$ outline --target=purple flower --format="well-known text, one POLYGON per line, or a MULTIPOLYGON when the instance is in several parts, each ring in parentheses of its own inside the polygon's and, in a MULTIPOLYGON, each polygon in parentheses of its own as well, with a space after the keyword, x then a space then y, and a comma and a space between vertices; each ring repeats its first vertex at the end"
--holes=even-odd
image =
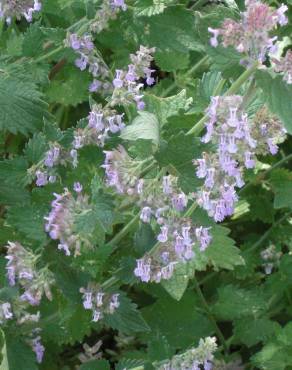
POLYGON ((168 239, 168 226, 165 225, 161 227, 160 231, 161 231, 159 235, 157 236, 157 240, 162 243, 165 243, 168 239))
POLYGON ((115 88, 122 88, 123 86, 123 79, 122 81, 123 75, 123 71, 121 70, 116 70, 116 76, 114 80, 113 79, 113 84, 115 88))
POLYGON ((42 362, 45 350, 45 348, 41 343, 41 337, 39 336, 34 339, 33 338, 32 345, 33 351, 35 352, 36 356, 37 362, 40 363, 42 362))
POLYGON ((81 193, 83 188, 81 184, 79 182, 75 182, 73 188, 75 192, 80 193, 81 193))
POLYGON ((92 83, 90 84, 89 89, 90 92, 96 92, 102 85, 101 81, 94 79, 92 83))

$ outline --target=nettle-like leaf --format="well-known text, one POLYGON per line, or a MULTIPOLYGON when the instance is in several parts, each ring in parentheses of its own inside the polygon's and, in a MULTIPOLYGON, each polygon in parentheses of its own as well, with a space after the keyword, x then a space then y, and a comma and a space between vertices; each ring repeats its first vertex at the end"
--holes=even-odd
POLYGON ((149 94, 145 96, 145 99, 147 106, 148 111, 153 113, 157 116, 159 123, 160 127, 163 127, 166 123, 168 118, 178 114, 180 110, 185 111, 189 108, 192 102, 192 98, 187 97, 186 90, 183 90, 176 95, 165 98, 161 98, 154 95, 149 94))
POLYGON ((131 301, 125 294, 121 293, 120 296, 120 305, 118 309, 112 314, 105 315, 104 322, 106 325, 123 333, 128 335, 133 334, 139 332, 145 332, 149 331, 149 327, 147 322, 143 318, 140 312, 137 308, 136 304, 132 303, 131 301))
POLYGON ((275 169, 272 173, 270 177, 270 181, 272 186, 272 190, 273 190, 275 194, 274 203, 274 208, 285 208, 287 207, 292 208, 292 174, 290 171, 282 169, 275 169))
POLYGON ((142 309, 143 316, 150 327, 152 331, 146 337, 152 340, 156 337, 155 333, 159 332, 164 336, 172 348, 185 348, 198 342, 199 339, 212 334, 213 329, 208 319, 196 310, 198 304, 194 292, 187 292, 179 303, 170 297, 158 299, 154 304, 142 309))
POLYGON ((79 104, 88 100, 88 89, 91 79, 89 73, 85 72, 81 73, 76 66, 66 65, 68 66, 63 67, 53 80, 46 90, 46 94, 48 98, 51 103, 59 103, 65 106, 75 106, 79 104))
POLYGON ((94 370, 98 369, 103 370, 110 370, 110 365, 108 361, 104 360, 92 360, 83 364, 78 368, 81 370, 94 370))
POLYGON ((42 125, 44 115, 46 114, 47 105, 42 99, 42 94, 37 89, 35 84, 19 80, 12 77, 6 78, 1 74, 0 77, 0 130, 8 131, 14 134, 19 133, 26 135, 29 133, 40 129, 42 125))
POLYGON ((252 358, 252 363, 256 366, 261 369, 278 370, 284 370, 292 366, 292 340, 291 342, 292 326, 289 322, 285 327, 278 331, 277 335, 273 338, 263 347, 261 351, 255 354, 252 358))
POLYGON ((265 98, 268 106, 270 110, 278 116, 282 121, 287 131, 291 134, 292 130, 291 118, 292 112, 291 102, 292 96, 292 86, 286 83, 281 76, 272 77, 268 72, 258 71, 256 75, 256 80, 257 84, 262 90, 263 95, 265 98))
POLYGON ((134 141, 139 139, 150 140, 158 147, 160 140, 160 135, 159 122, 154 114, 148 112, 142 111, 138 115, 129 126, 126 126, 122 131, 120 137, 125 140, 134 141))
POLYGON ((234 285, 227 285, 223 287, 218 289, 218 300, 213 307, 213 311, 217 318, 223 321, 228 320, 232 320, 250 316, 252 315, 255 317, 262 314, 267 310, 268 306, 265 296, 261 290, 257 288, 248 289, 244 289, 234 285))
POLYGON ((2 353, 3 359, 0 368, 2 370, 26 370, 28 369, 35 370, 39 369, 35 361, 35 355, 32 350, 26 342, 25 344, 24 338, 21 339, 16 337, 15 333, 10 333, 5 333, 5 341, 4 346, 2 349, 2 353))
POLYGON ((235 342, 242 343, 249 347, 251 347, 261 342, 267 342, 267 340, 275 336, 277 332, 281 331, 281 327, 278 323, 267 318, 254 318, 252 315, 251 317, 247 317, 240 319, 234 321, 234 338, 235 342))
POLYGON ((138 17, 135 25, 135 29, 139 36, 142 44, 153 45, 159 50, 163 51, 172 50, 181 52, 185 52, 187 50, 192 50, 203 51, 203 47, 196 37, 195 22, 195 18, 192 12, 180 6, 172 6, 165 10, 164 13, 152 16, 151 18, 147 17, 138 17), (147 32, 140 33, 139 30, 144 29, 145 26, 147 28, 147 32))
POLYGON ((162 70, 168 72, 174 72, 174 71, 186 69, 189 65, 190 64, 190 60, 189 53, 184 52, 164 51, 162 52, 156 52, 155 55, 155 61, 162 70))

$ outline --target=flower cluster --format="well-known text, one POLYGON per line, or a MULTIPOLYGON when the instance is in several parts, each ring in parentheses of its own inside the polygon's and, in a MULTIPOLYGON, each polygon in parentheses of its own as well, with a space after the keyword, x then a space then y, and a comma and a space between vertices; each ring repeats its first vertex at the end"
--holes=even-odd
POLYGON ((105 168, 106 180, 106 186, 115 188, 116 192, 130 195, 139 194, 142 192, 143 184, 143 180, 140 180, 139 177, 143 165, 143 161, 136 161, 131 158, 123 146, 119 145, 118 148, 111 151, 105 151, 105 162, 101 167, 105 168))
POLYGON ((145 85, 139 81, 144 80, 146 81, 146 85, 150 86, 154 84, 155 80, 152 76, 153 71, 150 67, 153 58, 152 54, 155 52, 155 48, 148 48, 140 45, 140 49, 135 53, 130 55, 131 64, 128 65, 128 70, 126 71, 118 69, 116 72, 115 79, 113 80, 114 92, 113 90, 112 103, 113 105, 120 104, 128 104, 135 101, 138 110, 144 109, 145 105, 142 99, 143 97, 141 90, 145 85))
POLYGON ((154 366, 156 370, 184 370, 188 369, 197 370, 203 369, 206 370, 210 370, 214 367, 212 362, 214 358, 214 353, 217 349, 216 338, 214 337, 208 337, 204 339, 200 339, 198 347, 190 349, 183 353, 175 356, 168 362, 161 365, 154 366))
POLYGON ((59 240, 58 249, 63 250, 66 256, 70 256, 73 250, 74 252, 74 256, 80 255, 80 250, 82 245, 88 247, 92 246, 87 236, 77 231, 76 224, 79 216, 86 213, 91 210, 91 205, 90 207, 88 196, 82 194, 82 185, 78 182, 74 184, 75 196, 66 188, 64 189, 64 193, 60 194, 54 193, 55 199, 51 202, 52 208, 48 216, 45 217, 46 223, 45 228, 52 240, 59 240))
POLYGON ((275 59, 273 59, 274 64, 275 62, 275 66, 274 70, 277 72, 279 72, 283 73, 283 80, 286 81, 287 84, 292 84, 292 50, 288 50, 285 56, 279 61, 275 59))
POLYGON ((80 291, 83 295, 82 300, 83 298, 83 307, 87 310, 91 310, 93 315, 92 320, 93 322, 97 322, 103 318, 105 314, 113 314, 120 305, 119 298, 119 294, 111 294, 103 292, 99 287, 93 284, 88 284, 88 288, 80 288, 80 291))
POLYGON ((119 114, 114 110, 108 108, 104 108, 100 105, 94 105, 92 109, 89 114, 88 120, 88 124, 85 128, 81 128, 77 129, 74 133, 73 147, 78 150, 84 146, 92 144, 92 145, 96 145, 101 147, 104 146, 105 141, 109 136, 110 133, 116 133, 126 126, 123 121, 123 114, 119 114))
POLYGON ((248 169, 255 168, 256 154, 267 154, 268 151, 273 155, 277 153, 278 148, 276 144, 283 139, 285 133, 279 121, 264 107, 258 111, 253 120, 248 119, 248 115, 241 109, 242 101, 242 96, 233 96, 221 97, 213 97, 210 105, 207 110, 207 114, 209 119, 206 124, 207 134, 201 139, 205 143, 211 142, 216 145, 217 152, 203 153, 203 157, 194 161, 197 168, 196 174, 198 178, 204 179, 204 184, 200 190, 196 194, 198 204, 208 212, 209 216, 213 217, 216 222, 222 222, 225 217, 233 215, 235 203, 238 199, 235 188, 244 186, 243 173, 244 168, 248 169))
POLYGON ((177 185, 177 178, 168 175, 157 181, 160 181, 149 189, 145 187, 145 191, 142 192, 138 203, 141 208, 141 213, 140 218, 143 222, 148 223, 152 222, 155 226, 160 228, 160 232, 157 236, 158 245, 152 253, 151 251, 142 258, 137 260, 137 265, 134 274, 144 282, 154 281, 159 282, 163 279, 168 279, 172 276, 175 266, 179 262, 187 262, 195 257, 194 247, 198 246, 199 250, 203 251, 207 248, 211 241, 211 237, 209 233, 209 228, 205 228, 201 226, 195 226, 190 218, 182 216, 182 212, 186 209, 188 202, 188 197, 181 191, 177 185))
POLYGON ((277 252, 275 245, 270 245, 269 247, 262 251, 261 251, 260 255, 263 262, 262 261, 262 265, 264 269, 266 274, 268 275, 272 273, 273 269, 279 265, 279 261, 282 255, 282 252, 277 252))
POLYGON ((62 148, 60 144, 56 143, 50 143, 50 149, 45 153, 44 157, 37 165, 32 167, 29 171, 36 177, 36 186, 44 186, 50 183, 55 183, 57 178, 56 166, 60 165, 66 165, 69 163, 73 165, 73 167, 77 167, 78 161, 77 154, 77 150, 73 149, 69 152, 63 148, 62 148))
POLYGON ((213 35, 210 42, 213 47, 217 47, 220 42, 225 47, 231 46, 244 55, 247 60, 243 59, 244 62, 257 61, 264 62, 268 53, 274 54, 277 49, 277 36, 270 37, 270 32, 279 25, 282 26, 287 24, 288 20, 284 13, 289 9, 286 5, 282 5, 276 10, 257 0, 246 0, 245 2, 247 10, 241 14, 241 18, 238 22, 232 19, 225 19, 220 29, 207 28, 213 35), (220 41, 218 39, 220 36, 220 41))
POLYGON ((31 22, 33 18, 33 13, 40 11, 42 6, 40 0, 4 0, 0 2, 0 17, 5 19, 7 24, 11 23, 13 17, 20 19, 23 15, 27 21, 27 22, 31 22))
POLYGON ((107 185, 114 188, 119 193, 129 195, 134 200, 141 210, 140 217, 141 221, 145 223, 152 223, 154 227, 161 229, 156 238, 159 244, 153 253, 146 254, 142 259, 138 259, 136 268, 134 274, 144 282, 154 281, 159 282, 163 279, 168 279, 172 276, 176 263, 179 261, 185 262, 190 260, 195 257, 194 248, 196 244, 202 252, 206 249, 211 241, 211 237, 209 233, 209 228, 205 228, 201 226, 194 226, 191 219, 182 216, 182 212, 186 209, 188 202, 188 198, 185 193, 181 191, 177 184, 177 178, 169 175, 155 180, 144 180, 139 177, 143 164, 143 162, 133 160, 122 146, 110 152, 105 152, 106 156, 104 165, 107 185))
POLYGON ((41 299, 44 293, 49 300, 53 298, 50 290, 50 286, 52 282, 52 277, 47 267, 37 271, 35 265, 39 257, 34 255, 34 254, 26 249, 18 242, 8 242, 6 259, 8 260, 6 267, 8 280, 11 287, 17 283, 24 289, 24 293, 20 296, 20 300, 26 302, 34 306, 39 305, 41 299))
POLYGON ((90 84, 89 89, 90 92, 95 92, 98 90, 102 90, 103 92, 107 92, 111 90, 111 84, 107 81, 109 74, 108 68, 103 61, 97 54, 94 44, 90 35, 87 34, 82 36, 78 36, 77 34, 73 33, 74 34, 69 34, 65 42, 65 44, 73 49, 80 56, 75 60, 75 64, 82 72, 87 68, 92 75, 94 79, 92 83, 90 84))
POLYGON ((106 0, 102 2, 101 6, 98 10, 95 16, 95 18, 91 25, 91 30, 95 33, 99 33, 103 30, 107 28, 108 28, 109 22, 110 20, 115 19, 116 19, 117 15, 121 10, 124 11, 128 8, 127 7, 124 1, 125 0, 106 0))

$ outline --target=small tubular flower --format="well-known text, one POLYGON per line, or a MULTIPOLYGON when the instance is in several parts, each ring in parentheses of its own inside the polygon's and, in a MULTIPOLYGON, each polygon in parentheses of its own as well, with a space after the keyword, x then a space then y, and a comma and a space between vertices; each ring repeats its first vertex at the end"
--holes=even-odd
POLYGON ((119 293, 110 294, 112 293, 107 293, 102 290, 95 284, 89 283, 87 288, 80 288, 80 292, 82 295, 83 305, 84 309, 92 311, 92 321, 97 322, 103 318, 105 314, 113 314, 120 305, 119 298, 119 293))
POLYGON ((55 199, 52 203, 52 208, 48 216, 45 217, 46 222, 45 227, 46 232, 48 232, 51 239, 59 241, 58 248, 59 250, 63 250, 66 256, 70 256, 74 251, 74 256, 80 255, 80 251, 82 244, 86 247, 91 247, 91 244, 85 235, 80 235, 76 229, 76 221, 78 216, 83 212, 87 212, 91 210, 91 207, 87 196, 83 194, 80 185, 74 184, 76 195, 74 196, 66 187, 63 194, 54 194, 55 199))
POLYGON ((128 104, 135 101, 138 110, 144 109, 143 95, 140 90, 145 86, 140 82, 142 78, 146 81, 146 85, 151 86, 156 82, 151 74, 155 71, 151 69, 151 63, 153 59, 152 55, 155 51, 155 48, 148 48, 141 45, 139 50, 134 54, 130 55, 131 64, 128 65, 128 71, 124 71, 119 69, 116 72, 115 78, 113 82, 114 89, 112 99, 112 105, 121 104, 128 104))
POLYGON ((115 110, 107 108, 103 108, 99 105, 94 105, 91 110, 88 117, 88 125, 84 128, 79 128, 74 132, 74 136, 73 147, 77 150, 87 145, 96 145, 102 147, 104 146, 106 139, 108 139, 110 135, 117 133, 125 127, 123 120, 123 114, 118 114, 115 110))

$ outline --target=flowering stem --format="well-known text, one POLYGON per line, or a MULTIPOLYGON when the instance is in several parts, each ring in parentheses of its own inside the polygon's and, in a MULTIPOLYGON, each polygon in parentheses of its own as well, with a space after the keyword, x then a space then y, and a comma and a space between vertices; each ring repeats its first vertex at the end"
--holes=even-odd
MULTIPOLYGON (((230 87, 226 92, 224 95, 231 95, 236 93, 244 82, 248 80, 248 79, 257 69, 260 63, 256 62, 255 62, 252 67, 246 70, 230 87)), ((187 136, 192 134, 197 135, 201 132, 208 117, 207 115, 205 115, 187 132, 187 136)))
POLYGON ((106 246, 111 247, 113 247, 121 241, 125 235, 127 235, 135 224, 138 222, 140 215, 138 214, 131 219, 131 221, 126 224, 111 240, 107 243, 106 242, 106 246))
POLYGON ((228 353, 228 346, 222 333, 213 316, 211 312, 208 304, 205 298, 198 282, 195 275, 194 275, 193 281, 194 279, 194 286, 202 305, 204 308, 208 317, 214 328, 214 330, 216 333, 220 341, 223 346, 225 352, 228 353))

